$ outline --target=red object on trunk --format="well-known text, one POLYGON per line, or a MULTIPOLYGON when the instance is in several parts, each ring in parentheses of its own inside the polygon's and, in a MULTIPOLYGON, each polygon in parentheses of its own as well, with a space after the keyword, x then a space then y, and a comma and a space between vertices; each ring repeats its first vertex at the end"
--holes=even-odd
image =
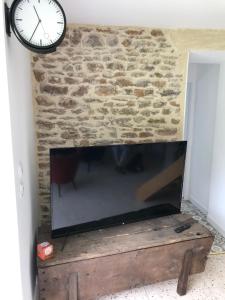
POLYGON ((37 254, 40 259, 44 261, 53 257, 53 245, 48 242, 44 242, 42 243, 37 245, 37 254))

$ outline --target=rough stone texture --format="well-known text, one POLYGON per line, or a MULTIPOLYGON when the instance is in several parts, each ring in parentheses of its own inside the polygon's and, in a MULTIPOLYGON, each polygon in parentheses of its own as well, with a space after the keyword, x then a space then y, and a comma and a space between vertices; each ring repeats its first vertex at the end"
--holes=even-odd
POLYGON ((76 145, 85 145, 119 143, 128 143, 163 140, 181 139, 180 128, 181 124, 179 106, 180 100, 177 98, 181 92, 183 80, 182 74, 176 68, 178 55, 177 50, 165 33, 160 30, 108 27, 75 26, 70 25, 65 40, 55 53, 47 55, 33 55, 33 74, 35 111, 37 130, 37 144, 39 175, 39 187, 41 214, 41 219, 45 222, 49 220, 49 162, 48 152, 50 147, 70 147, 76 145))
POLYGON ((44 55, 32 55, 34 108, 37 136, 37 152, 39 171, 39 191, 42 222, 49 222, 49 149, 55 147, 63 147, 112 144, 113 143, 126 143, 164 141, 172 141, 182 139, 186 69, 187 63, 188 49, 203 49, 225 50, 225 31, 175 30, 166 30, 142 28, 110 27, 75 25, 69 25, 65 39, 55 53, 44 55))

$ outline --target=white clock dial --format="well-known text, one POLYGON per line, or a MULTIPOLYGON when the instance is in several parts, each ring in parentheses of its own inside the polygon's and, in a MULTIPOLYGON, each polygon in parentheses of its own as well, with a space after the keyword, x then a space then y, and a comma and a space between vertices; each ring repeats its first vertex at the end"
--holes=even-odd
POLYGON ((57 42, 62 36, 64 32, 65 28, 65 18, 63 12, 57 2, 50 0, 21 0, 16 3, 14 11, 13 18, 15 28, 17 35, 18 35, 29 44, 38 47, 49 47, 57 42))

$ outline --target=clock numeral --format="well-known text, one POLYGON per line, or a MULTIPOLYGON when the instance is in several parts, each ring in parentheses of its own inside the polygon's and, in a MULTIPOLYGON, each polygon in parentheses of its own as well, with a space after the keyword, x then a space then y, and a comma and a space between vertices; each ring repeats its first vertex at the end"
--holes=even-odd
POLYGON ((21 10, 23 10, 23 8, 19 7, 17 7, 21 10))
POLYGON ((24 19, 15 19, 18 21, 22 21, 24 19))
POLYGON ((53 3, 51 2, 53 1, 49 1, 49 4, 53 3))
POLYGON ((42 39, 40 39, 40 44, 42 47, 42 39))
POLYGON ((57 24, 63 24, 63 22, 57 22, 57 24))

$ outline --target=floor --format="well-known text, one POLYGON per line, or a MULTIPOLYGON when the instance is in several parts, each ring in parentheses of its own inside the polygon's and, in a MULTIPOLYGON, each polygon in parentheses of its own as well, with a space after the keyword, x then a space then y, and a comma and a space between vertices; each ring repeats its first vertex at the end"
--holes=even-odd
MULTIPOLYGON (((225 300, 225 274, 224 270, 225 264, 225 238, 216 231, 207 221, 206 215, 200 211, 188 201, 184 201, 182 204, 182 212, 190 214, 201 223, 214 233, 215 239, 207 264, 205 272, 203 273, 191 276, 189 282, 187 295, 183 296, 182 299, 187 300, 225 300)), ((177 300, 182 298, 176 294, 176 290, 177 284, 177 280, 171 280, 165 282, 159 283, 128 291, 111 296, 101 298, 100 300, 177 300)))

